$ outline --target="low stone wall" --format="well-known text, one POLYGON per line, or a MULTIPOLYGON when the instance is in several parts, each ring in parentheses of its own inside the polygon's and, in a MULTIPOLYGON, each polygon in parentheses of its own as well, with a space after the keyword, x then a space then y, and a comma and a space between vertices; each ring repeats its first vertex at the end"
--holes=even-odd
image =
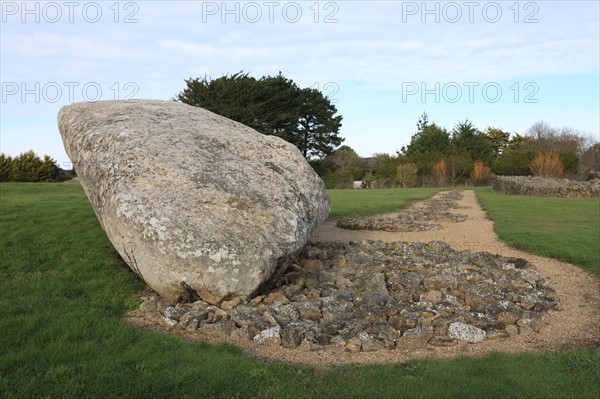
POLYGON ((531 177, 519 176, 496 176, 493 183, 493 191, 516 195, 525 195, 555 197, 600 197, 600 179, 596 179, 588 181, 575 181, 567 179, 531 177))

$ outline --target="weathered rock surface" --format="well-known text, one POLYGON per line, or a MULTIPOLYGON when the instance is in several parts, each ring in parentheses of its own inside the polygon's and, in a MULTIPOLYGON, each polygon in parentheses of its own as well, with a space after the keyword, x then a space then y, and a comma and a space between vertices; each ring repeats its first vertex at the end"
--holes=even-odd
MULTIPOLYGON (((324 184, 294 146, 276 137, 263 135, 243 125, 200 108, 170 101, 114 102, 78 103, 62 108, 57 119, 67 153, 73 162, 80 180, 102 226, 115 247, 128 265, 167 301, 200 299, 215 304, 228 297, 254 294, 285 270, 289 262, 306 243, 313 232, 329 215, 329 203, 324 184)), ((267 340, 276 330, 268 330, 259 338, 267 340)))
POLYGON ((483 341, 487 335, 485 331, 479 328, 472 325, 458 322, 455 322, 449 325, 448 332, 448 336, 452 338, 469 342, 474 343, 483 341))
POLYGON ((391 349, 414 350, 428 346, 452 346, 461 341, 473 343, 488 339, 501 339, 515 334, 537 332, 545 325, 549 310, 561 310, 560 302, 544 277, 527 260, 467 251, 456 251, 443 242, 387 243, 376 241, 309 243, 271 291, 252 299, 243 296, 223 303, 220 308, 199 301, 191 304, 179 304, 174 308, 164 307, 160 298, 150 298, 139 307, 147 316, 168 328, 193 331, 203 338, 215 337, 213 329, 223 329, 224 340, 253 342, 280 345, 285 348, 317 349, 332 344, 351 352, 391 349))

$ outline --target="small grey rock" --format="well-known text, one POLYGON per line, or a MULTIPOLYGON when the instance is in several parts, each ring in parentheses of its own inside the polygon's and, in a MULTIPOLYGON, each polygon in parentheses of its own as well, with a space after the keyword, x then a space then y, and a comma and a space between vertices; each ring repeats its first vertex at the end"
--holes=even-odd
POLYGON ((485 340, 486 336, 486 332, 479 328, 472 325, 463 323, 456 322, 451 324, 448 329, 448 336, 459 340, 466 341, 472 343, 476 343, 485 340))

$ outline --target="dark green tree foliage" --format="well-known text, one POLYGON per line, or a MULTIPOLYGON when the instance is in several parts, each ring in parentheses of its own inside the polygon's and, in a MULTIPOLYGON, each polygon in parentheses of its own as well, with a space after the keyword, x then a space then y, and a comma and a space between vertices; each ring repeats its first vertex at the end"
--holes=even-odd
POLYGON ((329 156, 322 159, 317 159, 309 160, 309 163, 315 172, 324 180, 328 176, 332 174, 336 171, 337 166, 333 163, 329 156))
POLYGON ((462 152, 467 154, 473 162, 477 160, 481 160, 486 164, 491 164, 494 158, 494 151, 492 146, 486 135, 476 129, 472 122, 465 120, 464 122, 460 122, 454 127, 452 137, 452 144, 459 154, 462 152))
POLYGON ((422 114, 417 122, 417 130, 418 132, 422 132, 426 126, 427 127, 429 125, 429 121, 428 116, 425 111, 424 113, 422 114))
POLYGON ((34 151, 27 151, 14 158, 0 153, 0 181, 7 182, 52 182, 58 180, 59 169, 54 159, 45 154, 43 161, 34 151))
POLYGON ((376 177, 385 181, 388 183, 395 181, 397 173, 397 169, 400 163, 400 157, 392 155, 385 153, 375 154, 374 156, 377 160, 377 164, 376 177))
POLYGON ((292 141, 302 152, 305 158, 321 158, 327 154, 331 153, 332 149, 340 145, 344 141, 338 134, 341 124, 342 116, 335 116, 337 109, 321 92, 315 89, 307 88, 301 90, 299 94, 301 103, 300 110, 299 126, 297 131, 296 140, 292 141))
POLYGON ((494 160, 500 156, 505 150, 514 150, 519 149, 524 142, 525 141, 524 137, 516 133, 515 132, 512 139, 510 133, 506 132, 501 129, 492 127, 488 127, 484 133, 491 147, 494 154, 494 160))
POLYGON ((484 133, 491 148, 494 154, 494 159, 498 158, 508 147, 510 140, 510 133, 504 131, 498 128, 488 127, 484 133))
POLYGON ((494 163, 492 166, 492 172, 497 175, 520 176, 527 176, 531 174, 529 166, 535 156, 534 151, 529 151, 525 152, 516 150, 506 150, 494 163))
POLYGON ((50 182, 58 180, 59 169, 54 159, 48 155, 44 155, 44 158, 39 168, 38 173, 38 177, 39 181, 44 182, 50 182))
POLYGON ((450 183, 453 185, 466 181, 470 177, 470 173, 473 168, 474 162, 470 155, 464 150, 457 150, 453 147, 451 155, 447 158, 447 165, 450 183))
POLYGON ((441 159, 445 159, 451 154, 450 135, 444 128, 440 127, 434 123, 422 125, 422 129, 412 136, 409 144, 404 150, 402 155, 405 161, 415 163, 418 168, 418 175, 423 176, 429 174, 432 170, 435 163, 441 159))
POLYGON ((40 158, 36 155, 34 151, 27 151, 14 158, 12 163, 11 172, 11 181, 22 182, 33 182, 38 180, 39 169, 41 168, 42 162, 40 158))
POLYGON ((420 158, 439 159, 450 155, 450 136, 446 129, 438 126, 434 123, 429 124, 427 115, 424 113, 417 123, 417 127, 418 131, 411 137, 411 141, 407 147, 402 149, 403 155, 409 158, 420 158))
POLYGON ((414 162, 418 167, 419 175, 430 173, 435 162, 446 157, 450 154, 450 135, 444 128, 440 127, 434 123, 429 123, 427 115, 424 113, 417 123, 417 132, 411 138, 411 140, 407 147, 401 149, 401 156, 405 162, 414 162))
POLYGON ((258 128, 257 124, 260 119, 260 115, 257 115, 258 101, 262 93, 257 93, 257 84, 256 79, 240 72, 232 75, 226 75, 214 80, 207 79, 207 77, 185 80, 187 87, 178 95, 177 99, 190 105, 201 107, 242 123, 253 128, 258 128))
POLYGON ((306 158, 322 158, 329 154, 345 140, 339 136, 342 116, 335 116, 337 109, 320 91, 307 88, 302 90, 290 79, 286 78, 280 73, 276 76, 266 76, 258 80, 246 74, 241 72, 231 75, 226 75, 216 79, 200 78, 185 80, 187 87, 179 93, 176 99, 188 104, 201 107, 244 124, 264 134, 277 136, 297 146, 306 158))
POLYGON ((570 174, 572 175, 578 173, 579 163, 579 159, 577 155, 573 152, 564 152, 559 154, 560 160, 566 174, 570 174))
POLYGON ((284 77, 280 74, 274 77, 268 76, 256 81, 254 88, 256 97, 255 99, 247 98, 252 101, 241 105, 248 109, 248 113, 255 118, 256 122, 252 127, 259 132, 269 135, 275 135, 298 146, 301 141, 298 136, 297 131, 302 103, 300 96, 300 89, 292 80, 284 77))
MULTIPOLYGON (((456 132, 452 138, 448 131, 434 123, 430 123, 427 115, 425 112, 419 119, 417 123, 417 133, 411 137, 411 141, 407 147, 401 149, 401 153, 402 161, 416 164, 418 167, 418 172, 421 184, 430 184, 434 165, 441 160, 444 160, 447 166, 450 182, 454 184, 469 177, 470 170, 472 169, 473 160, 468 150, 470 146, 461 142, 456 143, 459 137, 456 132)), ((473 129, 472 125, 468 125, 466 130, 473 129)), ((465 133, 464 137, 468 137, 465 133)))
POLYGON ((364 160, 349 146, 344 145, 321 160, 316 162, 317 166, 315 169, 320 176, 322 176, 327 186, 332 188, 341 183, 350 183, 356 180, 360 180, 362 174, 361 170, 363 165, 364 160))
POLYGON ((0 157, 0 182, 5 182, 10 181, 11 177, 12 167, 12 161, 13 163, 12 157, 8 156, 1 152, 0 157))

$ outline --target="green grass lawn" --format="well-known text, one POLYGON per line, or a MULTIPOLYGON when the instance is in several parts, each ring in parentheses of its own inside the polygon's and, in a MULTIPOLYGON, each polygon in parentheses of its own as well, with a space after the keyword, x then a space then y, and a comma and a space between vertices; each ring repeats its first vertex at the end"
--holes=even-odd
POLYGON ((125 266, 114 250, 100 226, 79 184, 0 184, 0 398, 315 398, 597 398, 600 394, 600 351, 596 349, 535 355, 531 354, 512 355, 494 354, 478 359, 463 356, 453 360, 422 359, 400 364, 380 366, 350 366, 327 368, 267 363, 248 357, 232 346, 187 342, 177 337, 139 330, 120 321, 126 311, 138 305, 130 294, 145 287, 125 266))
POLYGON ((414 189, 375 189, 369 190, 363 189, 359 189, 339 190, 341 189, 327 190, 330 196, 331 208, 330 217, 353 216, 364 216, 398 211, 409 206, 416 201, 430 197, 443 189, 437 188, 416 188, 414 189))
POLYGON ((519 196, 496 193, 489 188, 476 189, 479 199, 489 216, 494 220, 496 232, 501 239, 513 246, 545 256, 566 260, 582 267, 600 277, 600 198, 558 198, 519 196))

